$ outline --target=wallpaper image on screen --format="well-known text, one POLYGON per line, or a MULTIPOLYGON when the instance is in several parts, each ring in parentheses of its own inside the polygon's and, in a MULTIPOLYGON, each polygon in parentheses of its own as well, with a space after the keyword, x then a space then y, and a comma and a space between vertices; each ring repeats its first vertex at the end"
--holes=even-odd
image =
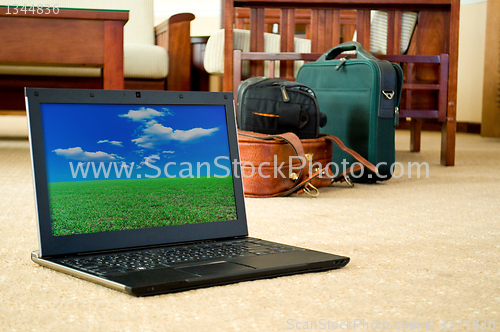
POLYGON ((184 105, 105 105, 41 104, 50 210, 53 236, 58 236, 211 222, 237 219, 224 106, 184 105))

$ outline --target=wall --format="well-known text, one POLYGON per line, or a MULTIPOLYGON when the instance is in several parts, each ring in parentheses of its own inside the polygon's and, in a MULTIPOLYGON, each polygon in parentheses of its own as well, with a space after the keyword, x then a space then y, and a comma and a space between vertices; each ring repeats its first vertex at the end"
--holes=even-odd
POLYGON ((457 111, 457 121, 461 122, 480 123, 481 121, 482 104, 484 61, 486 25, 486 1, 470 0, 466 1, 462 0, 460 16, 459 47, 458 84, 457 111))
POLYGON ((191 24, 191 36, 208 36, 220 29, 220 22, 221 4, 222 0, 181 0, 177 1, 171 0, 154 0, 155 22, 155 26, 171 16, 178 13, 187 12, 193 13, 196 17, 191 24), (172 4, 177 2, 177 4, 172 4))

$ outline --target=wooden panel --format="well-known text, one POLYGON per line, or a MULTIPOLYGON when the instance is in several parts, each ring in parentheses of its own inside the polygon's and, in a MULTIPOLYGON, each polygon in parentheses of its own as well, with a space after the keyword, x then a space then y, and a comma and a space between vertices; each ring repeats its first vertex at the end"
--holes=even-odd
POLYGON ((102 78, 84 78, 62 77, 51 77, 29 76, 2 76, 0 82, 0 110, 25 110, 24 87, 64 88, 98 89, 102 88, 102 78))
POLYGON ((98 67, 104 63, 104 22, 92 20, 66 20, 47 18, 33 18, 3 17, 0 21, 0 30, 2 34, 0 41, 0 63, 19 64, 28 64, 32 63, 66 65, 88 65, 98 67), (29 53, 25 45, 29 45, 29 53), (74 51, 79 48, 79 52, 74 51))
POLYGON ((225 30, 224 57, 223 91, 229 92, 233 90, 233 31, 234 9, 233 0, 222 0, 223 4, 221 8, 223 12, 221 16, 222 26, 225 30))
POLYGON ((126 79, 124 84, 124 88, 128 90, 165 90, 165 81, 164 79, 154 80, 150 80, 130 79, 126 79))
MULTIPOLYGON (((155 27, 156 44, 166 49, 169 56, 169 72, 166 80, 163 84, 163 89, 167 89, 177 91, 187 91, 191 90, 191 77, 192 65, 191 60, 192 49, 190 33, 190 23, 195 18, 193 14, 189 13, 181 13, 172 16, 168 19, 155 27)), ((158 83, 153 80, 156 88, 158 83)))
POLYGON ((456 114, 457 91, 458 75, 458 56, 460 3, 460 0, 451 0, 451 8, 443 13, 445 20, 445 39, 444 43, 447 47, 443 53, 449 53, 448 100, 446 115, 446 121, 442 124, 441 159, 441 164, 447 166, 453 166, 455 162, 456 129, 457 125, 456 114))
POLYGON ((388 23, 387 46, 387 54, 401 54, 401 44, 402 22, 402 11, 388 11, 388 23))
POLYGON ((484 80, 483 89, 483 101, 481 131, 481 136, 492 137, 500 137, 500 1, 489 0, 487 4, 487 12, 486 31, 489 31, 486 35, 485 56, 484 80))
MULTIPOLYGON (((280 52, 294 52, 295 21, 295 9, 282 9, 281 12, 280 29, 281 40, 280 52)), ((287 76, 293 76, 293 62, 287 61, 281 61, 280 64, 280 72, 285 74, 287 76)))
POLYGON ((53 13, 40 15, 29 12, 20 14, 7 14, 7 7, 0 7, 0 30, 2 34, 0 41, 0 63, 11 65, 78 66, 103 68, 103 77, 95 78, 12 76, 2 75, 0 82, 0 109, 9 110, 20 110, 25 109, 23 87, 64 88, 92 88, 123 89, 123 27, 128 19, 128 11, 72 10, 61 9, 57 14, 53 13))
MULTIPOLYGON (((250 8, 235 8, 235 27, 241 29, 250 29, 250 8)), ((265 24, 279 24, 281 16, 281 9, 273 8, 265 8, 265 24)), ((294 11, 295 13, 294 17, 297 24, 310 24, 311 11, 307 9, 299 9, 294 11)))
POLYGON ((123 22, 117 21, 104 21, 104 43, 105 47, 104 52, 104 60, 102 74, 103 72, 103 89, 108 89, 121 90, 124 88, 123 59, 124 59, 123 52, 123 22))
MULTIPOLYGON (((265 22, 264 14, 265 16, 264 8, 252 8, 250 20, 251 20, 250 39, 250 51, 255 52, 264 52, 264 20, 265 22)), ((263 63, 259 62, 251 66, 251 76, 264 76, 264 67, 263 63)))
POLYGON ((190 79, 191 75, 191 54, 190 31, 190 20, 173 24, 170 24, 168 33, 169 35, 168 39, 170 40, 168 48, 169 58, 169 72, 167 78, 167 89, 175 91, 190 91, 191 87, 191 83, 190 79), (175 43, 171 42, 175 40, 177 41, 175 43))
POLYGON ((26 111, 24 110, 0 110, 0 115, 19 115, 24 116, 26 115, 26 111))
POLYGON ((371 29, 370 20, 370 10, 357 10, 357 41, 362 44, 365 50, 370 50, 370 33, 371 29))
POLYGON ((14 10, 11 6, 9 11, 7 10, 7 6, 2 5, 0 8, 0 17, 12 17, 23 18, 32 17, 66 19, 74 19, 97 20, 110 20, 127 21, 129 16, 129 10, 94 10, 90 9, 86 10, 78 9, 61 9, 56 13, 52 8, 48 14, 45 8, 43 14, 39 14, 28 11, 26 13, 19 10, 15 15, 14 10))
POLYGON ((410 134, 411 132, 410 139, 410 151, 413 152, 420 152, 421 146, 421 141, 422 121, 419 119, 411 119, 410 134))
POLYGON ((325 47, 325 37, 326 27, 325 22, 326 18, 326 14, 324 10, 320 10, 319 12, 318 10, 318 23, 317 21, 318 27, 318 32, 316 52, 322 52, 326 50, 325 47))
POLYGON ((312 10, 311 25, 310 30, 311 28, 311 52, 322 52, 319 50, 318 43, 319 33, 318 29, 319 15, 319 10, 312 10))
POLYGON ((291 9, 283 9, 281 13, 281 18, 280 22, 281 30, 280 28, 281 40, 281 46, 280 48, 281 52, 293 52, 294 50, 295 23, 295 10, 291 9))
POLYGON ((395 11, 394 23, 393 28, 394 40, 393 44, 394 49, 392 53, 395 54, 401 54, 402 24, 402 11, 395 11))
POLYGON ((331 23, 327 23, 332 26, 332 31, 331 38, 329 42, 330 43, 330 47, 328 49, 333 47, 337 45, 341 42, 341 11, 339 10, 333 10, 332 13, 331 23))

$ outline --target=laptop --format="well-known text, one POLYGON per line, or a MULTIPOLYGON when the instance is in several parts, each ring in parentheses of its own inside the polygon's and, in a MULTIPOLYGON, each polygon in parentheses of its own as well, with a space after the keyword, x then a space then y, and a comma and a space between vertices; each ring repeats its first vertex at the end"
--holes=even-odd
POLYGON ((249 237, 247 227, 232 93, 112 90, 45 89, 26 88, 25 92, 28 117, 35 191, 39 240, 39 250, 32 252, 31 260, 43 266, 136 296, 144 296, 175 292, 258 279, 340 268, 348 264, 350 258, 249 237))

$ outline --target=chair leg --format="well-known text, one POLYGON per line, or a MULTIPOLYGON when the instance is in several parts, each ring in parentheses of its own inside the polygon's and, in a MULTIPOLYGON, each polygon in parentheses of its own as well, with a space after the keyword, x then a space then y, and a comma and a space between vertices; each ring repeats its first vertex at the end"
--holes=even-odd
POLYGON ((455 156, 456 134, 456 128, 457 124, 455 119, 447 119, 447 121, 443 122, 442 126, 441 141, 441 164, 445 166, 454 166, 455 162, 455 156))
POLYGON ((410 132, 410 151, 413 152, 420 152, 421 146, 421 138, 422 122, 419 120, 415 119, 411 119, 410 132))
POLYGON ((223 76, 214 74, 211 74, 209 77, 209 91, 212 92, 221 92, 222 90, 222 80, 223 76))

